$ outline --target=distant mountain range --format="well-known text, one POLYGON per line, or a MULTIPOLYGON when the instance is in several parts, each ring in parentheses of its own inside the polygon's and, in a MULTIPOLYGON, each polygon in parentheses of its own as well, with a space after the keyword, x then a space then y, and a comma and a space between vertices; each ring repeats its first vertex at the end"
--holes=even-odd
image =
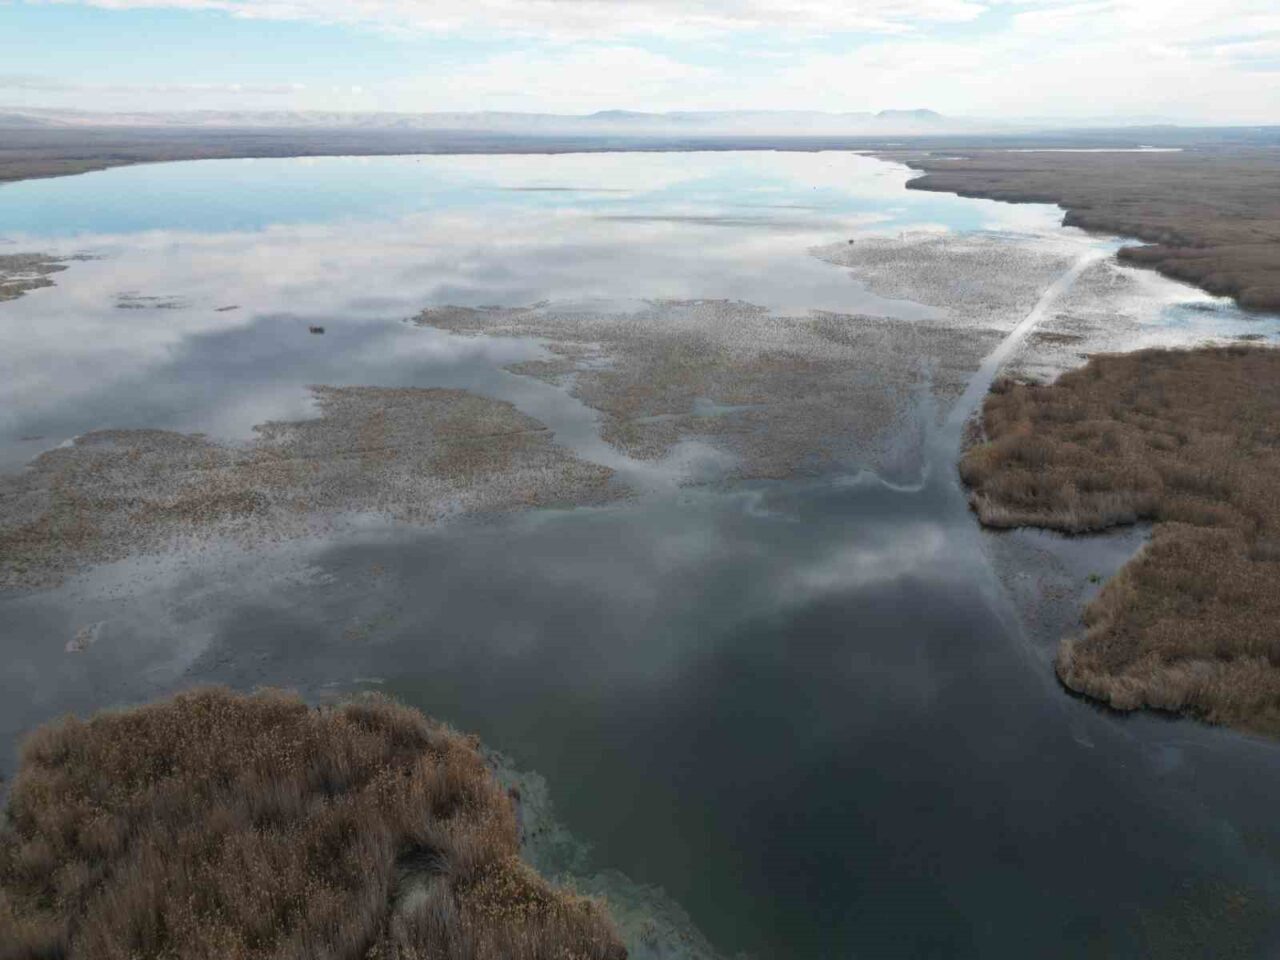
POLYGON ((671 136, 676 135, 892 135, 972 133, 1003 128, 997 123, 950 118, 929 109, 834 113, 811 111, 689 111, 662 113, 610 110, 584 115, 567 115, 505 112, 403 113, 352 113, 309 111, 213 111, 102 113, 86 110, 0 109, 0 127, 82 127, 86 126, 216 128, 268 128, 479 131, 514 134, 651 135, 671 136))

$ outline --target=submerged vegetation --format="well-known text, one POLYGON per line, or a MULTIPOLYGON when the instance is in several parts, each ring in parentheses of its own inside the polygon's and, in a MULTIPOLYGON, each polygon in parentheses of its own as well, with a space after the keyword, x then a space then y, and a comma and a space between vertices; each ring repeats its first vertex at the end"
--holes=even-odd
POLYGON ((499 512, 560 503, 596 503, 619 497, 607 468, 587 463, 554 442, 550 430, 507 403, 448 388, 313 387, 320 414, 316 419, 261 424, 254 442, 242 445, 220 444, 202 435, 155 430, 105 430, 80 436, 73 443, 44 453, 25 472, 0 477, 0 589, 45 586, 83 565, 224 537, 248 545, 305 535, 352 515, 373 514, 408 523, 427 524, 455 515, 499 512))
POLYGON ((152 958, 417 960, 421 958, 619 958, 626 955, 601 904, 552 887, 521 862, 515 811, 471 740, 387 700, 370 699, 319 710, 278 691, 245 696, 206 688, 133 710, 58 722, 40 729, 26 742, 0 842, 0 959, 66 958, 121 960, 152 958))
POLYGON ((1280 736, 1280 474, 1280 349, 1235 346, 1184 351, 1147 351, 1099 357, 1048 386, 1003 382, 995 386, 982 413, 986 442, 969 449, 960 467, 982 522, 993 527, 1038 526, 1078 534, 1145 520, 1155 524, 1151 543, 1109 583, 1085 613, 1086 633, 1063 641, 1056 668, 1067 686, 1124 710, 1146 707, 1188 712, 1209 721, 1280 736))
POLYGON ((1059 244, 1028 244, 986 235, 960 240, 928 234, 901 239, 868 239, 851 252, 846 243, 810 251, 827 262, 858 269, 858 276, 880 295, 928 302, 939 318, 906 323, 892 318, 818 311, 786 312, 736 300, 649 300, 630 311, 551 302, 524 308, 431 307, 417 315, 420 324, 467 335, 538 337, 548 342, 555 357, 513 365, 512 372, 556 383, 602 415, 601 437, 619 451, 636 459, 661 460, 687 441, 701 441, 732 458, 725 472, 738 479, 785 478, 838 468, 909 474, 917 470, 925 418, 958 398, 983 356, 1037 301, 1043 287, 1066 268, 1074 251, 1059 244), (1005 280, 998 285, 983 282, 994 270, 1005 280))
POLYGON ((49 278, 53 275, 67 269, 66 262, 37 254, 0 254, 0 302, 16 299, 31 291, 53 286, 55 282, 49 278))

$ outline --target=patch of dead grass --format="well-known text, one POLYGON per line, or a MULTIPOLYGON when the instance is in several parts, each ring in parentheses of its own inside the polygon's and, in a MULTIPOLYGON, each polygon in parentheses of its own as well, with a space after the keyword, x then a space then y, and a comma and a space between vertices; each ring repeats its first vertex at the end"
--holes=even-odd
POLYGON ((140 960, 150 958, 418 960, 422 958, 625 958, 602 904, 551 887, 519 860, 515 812, 471 740, 387 700, 370 698, 334 708, 311 709, 294 696, 270 691, 247 696, 205 688, 137 709, 51 723, 26 740, 0 840, 0 956, 6 960, 140 960))
POLYGON ((1049 386, 998 382, 982 412, 986 441, 968 450, 960 468, 982 523, 995 527, 1040 526, 1077 534, 1145 520, 1155 523, 1152 542, 1109 583, 1085 613, 1085 634, 1063 641, 1056 668, 1067 686, 1125 710, 1148 707, 1191 713, 1208 721, 1280 736, 1280 412, 1280 351, 1246 345, 1183 351, 1149 351, 1098 357, 1049 386))
POLYGON ((257 427, 257 440, 245 445, 222 445, 202 436, 155 430, 97 431, 42 455, 24 472, 0 477, 0 589, 36 587, 52 584, 81 567, 222 536, 249 546, 323 530, 353 514, 375 514, 397 522, 428 524, 456 515, 490 513, 564 503, 602 503, 619 497, 608 468, 585 462, 554 442, 548 428, 504 402, 450 389, 352 387, 314 387, 321 415, 313 420, 267 423, 257 427))
MULTIPOLYGON (((708 444, 734 458, 727 474, 740 479, 780 478, 872 466, 883 470, 897 467, 903 435, 922 432, 920 402, 929 394, 929 407, 941 409, 962 392, 969 376, 1002 334, 972 322, 967 328, 816 311, 787 317, 746 302, 719 300, 654 300, 629 313, 541 304, 526 308, 432 307, 420 313, 416 322, 456 333, 543 338, 556 356, 512 365, 510 371, 564 385, 574 397, 602 414, 601 437, 621 453, 638 460, 661 460, 688 439, 708 444)), ((1007 319, 1018 312, 1002 302, 1001 313, 1007 319)), ((1025 296, 1032 284, 1024 283, 1017 290, 1025 296)))

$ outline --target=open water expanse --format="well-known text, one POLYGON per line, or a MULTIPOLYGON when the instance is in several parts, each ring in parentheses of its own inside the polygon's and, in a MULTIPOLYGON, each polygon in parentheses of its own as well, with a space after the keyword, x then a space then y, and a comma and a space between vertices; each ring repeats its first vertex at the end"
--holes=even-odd
MULTIPOLYGON (((534 862, 616 902, 635 957, 1266 957, 1280 948, 1280 746, 1153 715, 1118 717, 1063 692, 1052 674, 1053 647, 1079 604, 1143 542, 1140 530, 1087 541, 979 531, 954 473, 963 427, 1005 359, 1034 348, 1034 328, 1060 305, 1104 315, 1116 284, 1095 282, 1115 245, 1057 226, 1061 211, 906 191, 903 167, 852 154, 719 153, 212 161, 138 167, 0 187, 0 251, 70 258, 51 286, 0 304, 0 470, 14 475, 39 454, 93 430, 145 428, 199 433, 228 446, 250 440, 255 424, 316 416, 309 385, 455 388, 513 403, 580 459, 614 469, 615 502, 486 513, 415 527, 366 516, 336 532, 252 543, 203 542, 86 567, 58 584, 0 593, 0 773, 11 776, 20 734, 58 714, 142 701, 194 683, 292 687, 315 701, 380 689, 470 732, 548 786, 563 841, 534 862), (880 334, 850 360, 850 376, 894 399, 863 453, 735 474, 769 438, 751 434, 730 450, 711 434, 682 437, 661 456, 642 456, 602 434, 602 415, 568 378, 537 377, 514 365, 554 358, 549 335, 472 335, 410 321, 426 307, 523 307, 605 317, 622 331, 693 301, 754 305, 767 317, 876 317, 880 334), (1022 605, 1052 561, 1068 613, 1029 619, 1022 605), (1045 278, 1026 290, 984 292, 1033 255, 1045 278), (974 347, 940 349, 925 328, 974 347), (989 274, 969 270, 974 248, 989 259, 989 274)), ((1280 326, 1151 275, 1125 278, 1126 342, 1192 343, 1213 336, 1274 336, 1280 326)), ((856 433, 873 405, 841 411, 856 433)), ((704 425, 724 412, 708 398, 699 408, 704 425)))

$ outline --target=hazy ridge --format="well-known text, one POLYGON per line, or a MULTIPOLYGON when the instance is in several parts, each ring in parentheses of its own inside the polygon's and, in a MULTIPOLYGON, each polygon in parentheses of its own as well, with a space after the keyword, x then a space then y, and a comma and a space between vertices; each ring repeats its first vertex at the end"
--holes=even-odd
POLYGON ((949 117, 928 109, 830 113, 815 111, 689 111, 650 113, 625 110, 607 110, 584 115, 502 112, 409 113, 314 111, 219 111, 99 112, 82 110, 6 108, 0 111, 0 127, 202 127, 478 131, 537 134, 581 134, 656 135, 713 133, 891 135, 982 132, 1008 128, 1006 124, 949 117))

